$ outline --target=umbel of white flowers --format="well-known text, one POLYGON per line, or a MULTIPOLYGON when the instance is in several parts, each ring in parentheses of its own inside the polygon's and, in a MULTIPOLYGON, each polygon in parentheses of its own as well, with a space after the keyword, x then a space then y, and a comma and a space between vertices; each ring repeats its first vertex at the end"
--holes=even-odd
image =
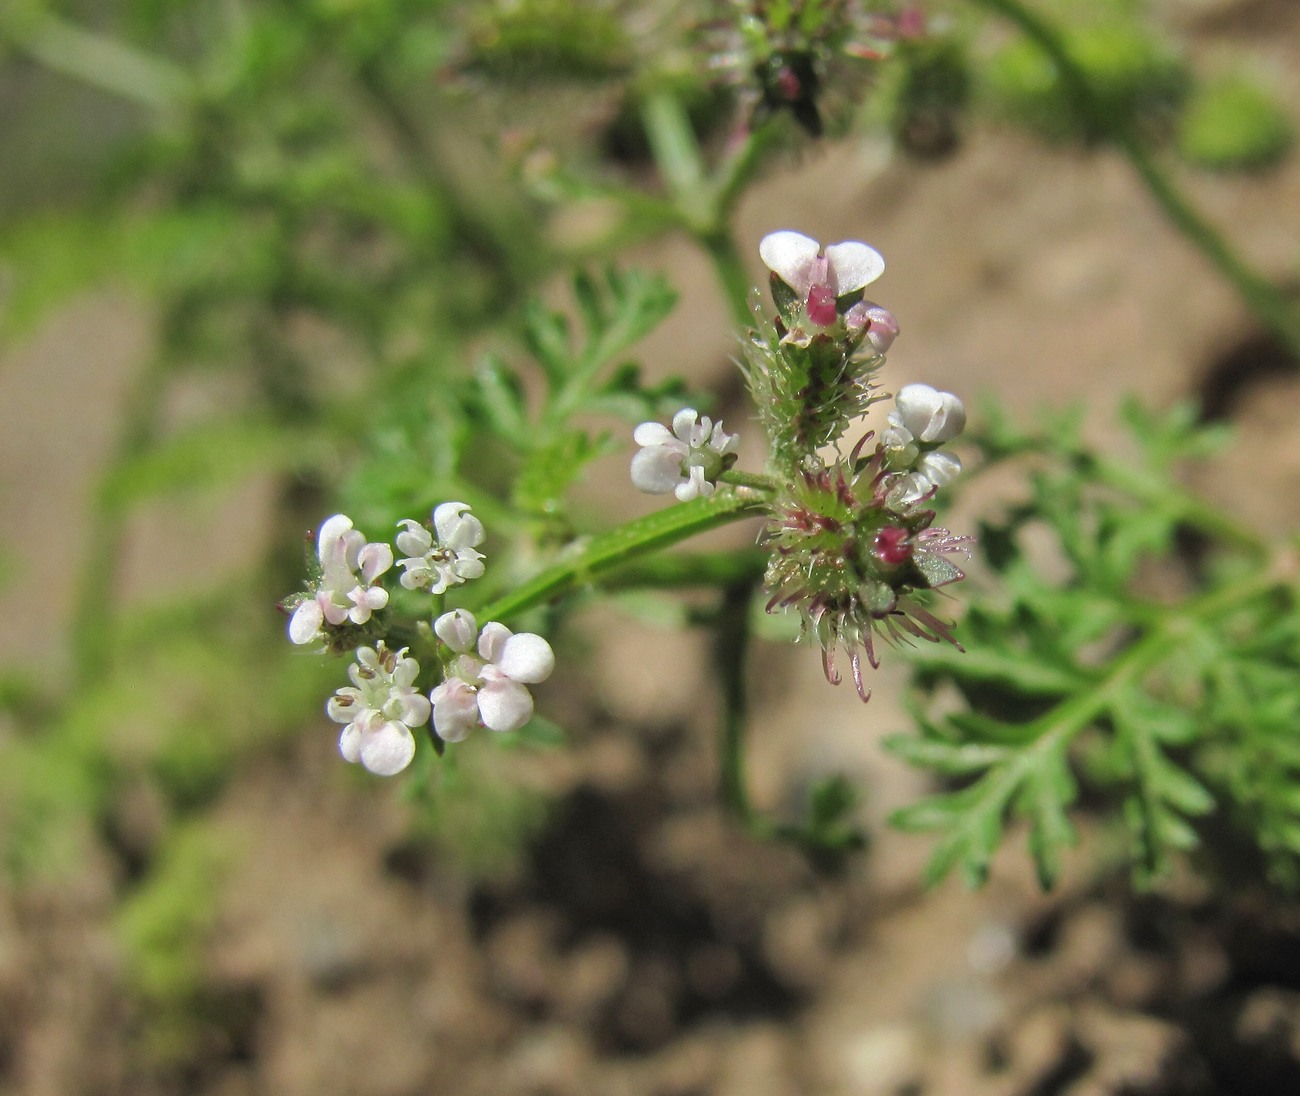
POLYGON ((321 524, 318 536, 317 555, 320 566, 319 580, 308 596, 301 600, 293 611, 288 627, 289 638, 296 644, 307 644, 323 637, 326 626, 363 625, 369 621, 373 613, 387 606, 389 595, 376 580, 393 565, 393 552, 389 545, 377 542, 367 543, 363 534, 354 529, 350 518, 339 513, 321 524))
POLYGON ((643 448, 633 457, 630 473, 633 484, 641 491, 654 494, 673 492, 681 502, 714 494, 718 476, 736 462, 740 435, 724 433, 721 421, 715 422, 687 407, 674 416, 671 431, 660 422, 645 422, 636 427, 632 439, 643 448))
POLYGON ((500 622, 489 622, 479 632, 474 616, 465 610, 453 610, 436 619, 433 630, 455 656, 448 665, 446 679, 431 691, 434 730, 444 741, 462 741, 478 726, 501 732, 521 729, 533 715, 533 699, 526 686, 547 680, 555 666, 553 650, 544 638, 532 633, 514 634, 500 622))

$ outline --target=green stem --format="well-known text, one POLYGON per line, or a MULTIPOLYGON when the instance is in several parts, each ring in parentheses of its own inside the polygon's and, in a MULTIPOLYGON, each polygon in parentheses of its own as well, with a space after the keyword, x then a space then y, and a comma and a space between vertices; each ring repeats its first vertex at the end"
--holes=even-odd
POLYGON ((753 282, 736 248, 729 231, 724 229, 705 235, 697 235, 697 240, 707 253, 721 285, 734 321, 743 330, 755 327, 755 318, 749 307, 749 299, 753 289, 753 282))
POLYGON ((702 587, 714 589, 740 583, 751 583, 761 578, 768 562, 768 552, 753 548, 733 551, 661 554, 623 565, 603 583, 604 590, 661 589, 681 589, 687 587, 702 587))
POLYGON ((167 362, 159 355, 143 370, 131 388, 124 412, 124 426, 113 458, 107 465, 90 519, 95 538, 92 554, 83 562, 72 612, 71 637, 75 677, 82 688, 101 681, 111 665, 114 638, 119 611, 116 599, 129 512, 110 488, 120 470, 149 449, 158 433, 166 387, 167 362))
POLYGON ((1166 217, 1236 289, 1247 305, 1296 358, 1300 360, 1300 312, 1274 283, 1254 271, 1179 189, 1166 171, 1159 165, 1127 123, 1110 118, 1091 85, 1085 71, 1073 60, 1059 32, 1051 23, 1018 0, 974 0, 978 4, 1007 18, 1053 62, 1066 93, 1087 131, 1107 137, 1127 159, 1166 217))
POLYGON ((641 105, 642 119, 654 159, 689 230, 696 234, 709 234, 718 228, 714 206, 706 181, 706 173, 700 150, 687 114, 676 95, 665 89, 658 89, 648 94, 641 105))
POLYGON ((730 216, 738 196, 755 169, 770 140, 771 129, 766 127, 751 135, 738 152, 729 159, 716 179, 709 177, 686 112, 674 94, 661 88, 647 96, 642 106, 642 117, 655 161, 668 186, 681 223, 711 259, 734 320, 743 328, 754 326, 748 303, 753 284, 733 241, 730 228, 730 216))
POLYGON ((764 497, 751 488, 722 489, 712 496, 687 502, 627 523, 592 538, 579 552, 562 560, 488 604, 474 610, 480 621, 508 620, 528 610, 546 603, 629 562, 707 531, 762 512, 766 505, 764 497))
POLYGON ((0 37, 47 68, 160 112, 170 111, 192 94, 192 82, 184 70, 165 59, 148 54, 119 40, 92 32, 47 12, 15 14, 0 21, 0 37))
POLYGON ((749 613, 753 582, 740 582, 727 587, 717 616, 714 647, 714 660, 721 684, 722 716, 719 746, 720 752, 719 790, 724 806, 753 836, 766 837, 773 835, 774 827, 754 809, 749 793, 745 770, 745 732, 748 721, 747 689, 745 672, 751 637, 749 613))

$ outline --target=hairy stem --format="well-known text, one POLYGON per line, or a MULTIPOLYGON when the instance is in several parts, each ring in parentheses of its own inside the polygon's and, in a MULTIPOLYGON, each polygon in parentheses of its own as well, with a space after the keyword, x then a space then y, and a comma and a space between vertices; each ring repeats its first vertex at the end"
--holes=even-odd
POLYGON ((701 533, 762 512, 766 504, 764 497, 752 488, 721 489, 711 497, 693 500, 624 524, 594 537, 579 551, 565 558, 493 601, 474 610, 480 621, 506 620, 543 604, 643 556, 686 540, 701 533))

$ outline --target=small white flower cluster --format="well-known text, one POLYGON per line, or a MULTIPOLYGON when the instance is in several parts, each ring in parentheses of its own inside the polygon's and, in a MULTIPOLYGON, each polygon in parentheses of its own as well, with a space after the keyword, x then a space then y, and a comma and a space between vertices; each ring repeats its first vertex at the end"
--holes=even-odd
POLYGON ((437 735, 449 742, 463 741, 479 725, 500 733, 522 728, 533 715, 533 700, 526 686, 546 681, 555 667, 554 651, 543 637, 532 633, 515 634, 498 622, 489 622, 479 632, 474 616, 465 610, 455 610, 440 616, 433 626, 436 634, 457 655, 449 666, 447 678, 431 692, 433 725, 437 735))
MULTIPOLYGON (((514 634, 500 622, 490 622, 479 632, 473 615, 456 609, 438 617, 433 630, 451 652, 444 678, 427 696, 416 687, 421 668, 405 647, 393 652, 383 642, 358 648, 348 671, 352 684, 338 689, 325 705, 329 719, 344 725, 338 746, 344 758, 382 776, 394 775, 409 766, 417 748, 412 730, 431 721, 435 730, 445 741, 461 741, 479 725, 496 731, 520 730, 533 715, 533 701, 527 686, 547 680, 555 665, 553 650, 543 637, 529 633, 514 634)), ((316 548, 321 572, 309 592, 298 597, 287 630, 296 645, 331 639, 331 630, 363 625, 388 604, 389 594, 377 581, 395 562, 391 546, 367 541, 346 515, 335 515, 321 525, 316 548)), ((431 529, 407 518, 400 522, 396 540, 403 587, 436 595, 485 574, 484 555, 476 549, 485 539, 485 529, 464 502, 447 502, 434 509, 431 529)), ((710 433, 707 418, 701 443, 719 441, 719 459, 728 439, 718 429, 710 433)), ((335 643, 348 633, 335 631, 335 643)))
POLYGON ((890 500, 899 505, 910 505, 930 497, 936 490, 956 477, 962 469, 957 455, 938 447, 960 435, 965 426, 966 414, 961 400, 952 393, 941 392, 926 384, 910 384, 902 388, 895 397, 895 409, 886 417, 889 425, 882 436, 887 465, 899 474, 890 493, 890 500))
POLYGON ((630 473, 633 484, 641 491, 653 494, 673 492, 681 502, 714 494, 718 476, 735 462, 739 443, 739 434, 725 434, 720 421, 715 424, 706 416, 699 416, 695 410, 686 407, 674 416, 671 431, 660 422, 645 422, 636 427, 632 439, 643 448, 633 457, 630 473))
POLYGON ((436 507, 433 512, 433 531, 408 518, 398 523, 404 529, 396 536, 396 547, 408 556, 397 562, 405 570, 399 581, 407 589, 425 591, 436 595, 443 594, 450 587, 481 577, 485 573, 484 556, 475 549, 486 538, 483 524, 469 512, 469 506, 461 502, 447 502, 436 507))
POLYGON ((360 625, 369 621, 373 613, 387 606, 389 594, 376 583, 377 578, 393 566, 392 548, 385 543, 367 543, 363 534, 354 529, 351 519, 341 514, 329 518, 319 529, 317 553, 321 569, 319 582, 308 597, 298 604, 291 617, 288 628, 290 639, 296 644, 307 644, 323 637, 326 626, 339 626, 349 623, 360 625))
POLYGON ((340 751, 347 761, 361 764, 376 775, 394 775, 407 767, 414 756, 415 741, 410 729, 428 722, 431 711, 431 702, 413 686, 420 669, 416 660, 406 656, 406 647, 393 653, 380 641, 375 648, 361 647, 356 652, 357 661, 348 670, 353 685, 340 688, 327 704, 327 713, 332 720, 345 725, 340 738, 340 751))
MULTIPOLYGON (((368 542, 346 515, 338 514, 325 521, 319 530, 317 554, 320 565, 320 579, 293 611, 288 628, 290 641, 302 645, 326 638, 330 627, 367 624, 373 613, 387 606, 390 594, 376 580, 394 565, 394 549, 382 542, 368 542)), ((405 570, 399 581, 404 588, 438 594, 484 574, 483 555, 475 549, 483 540, 486 531, 464 502, 447 502, 433 510, 433 531, 408 518, 400 521, 395 545, 408 556, 396 562, 405 570)))

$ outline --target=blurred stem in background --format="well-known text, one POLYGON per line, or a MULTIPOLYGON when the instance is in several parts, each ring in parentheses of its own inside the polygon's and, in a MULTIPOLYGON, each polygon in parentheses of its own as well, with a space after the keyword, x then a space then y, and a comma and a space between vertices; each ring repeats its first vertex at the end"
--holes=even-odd
POLYGON ((1013 23, 1052 63, 1064 90, 1086 132, 1110 142, 1127 159, 1164 215, 1209 261, 1236 290, 1263 325, 1285 346, 1294 360, 1300 363, 1300 309, 1275 283, 1252 268, 1177 185, 1168 170, 1161 166, 1128 118, 1114 115, 1095 91, 1085 70, 1074 60, 1060 31, 1049 19, 1018 0, 972 0, 977 5, 1013 23))

